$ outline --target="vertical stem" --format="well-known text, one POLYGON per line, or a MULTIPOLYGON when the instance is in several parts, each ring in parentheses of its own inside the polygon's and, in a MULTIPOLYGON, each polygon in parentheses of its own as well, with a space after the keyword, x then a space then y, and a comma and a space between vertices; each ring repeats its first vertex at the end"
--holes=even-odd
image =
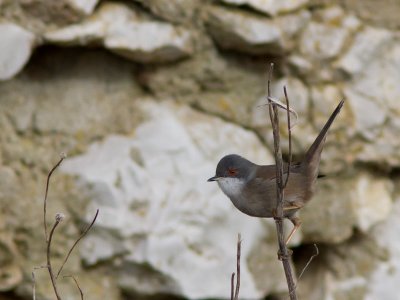
POLYGON ((49 239, 47 245, 47 268, 49 272, 50 277, 54 291, 58 300, 61 300, 57 287, 57 283, 53 272, 51 261, 51 244, 53 235, 56 228, 61 221, 61 219, 57 219, 56 217, 56 221, 53 226, 51 230, 49 235, 49 239))
MULTIPOLYGON (((293 300, 297 300, 295 286, 292 269, 289 261, 290 255, 285 243, 283 223, 284 218, 283 209, 284 190, 286 183, 283 182, 283 165, 282 154, 280 145, 279 124, 278 107, 270 100, 271 96, 270 84, 272 76, 273 64, 271 64, 270 69, 268 83, 268 93, 269 113, 272 125, 274 142, 274 152, 276 167, 276 187, 277 203, 275 221, 279 247, 279 258, 282 262, 288 287, 290 299, 293 300)), ((289 176, 288 172, 287 176, 289 176)))

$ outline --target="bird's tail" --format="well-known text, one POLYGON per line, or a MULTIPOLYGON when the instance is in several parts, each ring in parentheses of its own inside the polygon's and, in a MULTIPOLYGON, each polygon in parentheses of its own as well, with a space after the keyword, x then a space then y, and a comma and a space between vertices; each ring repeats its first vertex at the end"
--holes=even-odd
POLYGON ((316 173, 313 175, 318 175, 318 167, 322 150, 323 148, 327 133, 329 129, 336 117, 339 113, 343 105, 345 100, 343 99, 338 105, 331 115, 319 134, 313 143, 308 150, 305 157, 305 163, 311 170, 316 173))

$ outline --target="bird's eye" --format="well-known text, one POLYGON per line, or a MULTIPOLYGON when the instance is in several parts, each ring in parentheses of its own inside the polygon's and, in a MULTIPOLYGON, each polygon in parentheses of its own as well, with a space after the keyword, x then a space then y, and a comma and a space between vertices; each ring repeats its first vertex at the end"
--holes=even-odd
POLYGON ((233 168, 228 168, 228 174, 229 176, 233 176, 237 175, 238 171, 237 173, 237 169, 233 168))

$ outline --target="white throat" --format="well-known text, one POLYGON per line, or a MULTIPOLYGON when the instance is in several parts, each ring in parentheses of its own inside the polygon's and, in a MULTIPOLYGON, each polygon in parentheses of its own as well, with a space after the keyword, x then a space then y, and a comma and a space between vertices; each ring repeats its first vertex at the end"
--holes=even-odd
POLYGON ((225 177, 227 178, 221 178, 218 180, 218 184, 221 189, 228 197, 232 198, 236 198, 240 197, 243 187, 245 183, 244 180, 237 178, 229 178, 225 177))

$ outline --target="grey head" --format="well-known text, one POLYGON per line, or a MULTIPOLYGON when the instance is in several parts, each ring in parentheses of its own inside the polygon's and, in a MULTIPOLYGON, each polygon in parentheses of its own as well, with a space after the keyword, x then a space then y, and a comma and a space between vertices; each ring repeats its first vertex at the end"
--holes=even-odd
POLYGON ((216 175, 208 179, 209 182, 214 181, 218 181, 224 178, 235 178, 241 180, 245 180, 245 181, 249 180, 254 173, 255 169, 256 169, 257 165, 238 155, 234 154, 229 154, 231 155, 224 156, 219 162, 216 169, 216 175))
POLYGON ((216 175, 208 179, 209 182, 213 181, 217 181, 220 188, 234 203, 243 196, 242 193, 243 189, 247 182, 253 178, 257 170, 257 165, 238 155, 232 154, 224 157, 220 160, 217 166, 216 171, 216 175))

